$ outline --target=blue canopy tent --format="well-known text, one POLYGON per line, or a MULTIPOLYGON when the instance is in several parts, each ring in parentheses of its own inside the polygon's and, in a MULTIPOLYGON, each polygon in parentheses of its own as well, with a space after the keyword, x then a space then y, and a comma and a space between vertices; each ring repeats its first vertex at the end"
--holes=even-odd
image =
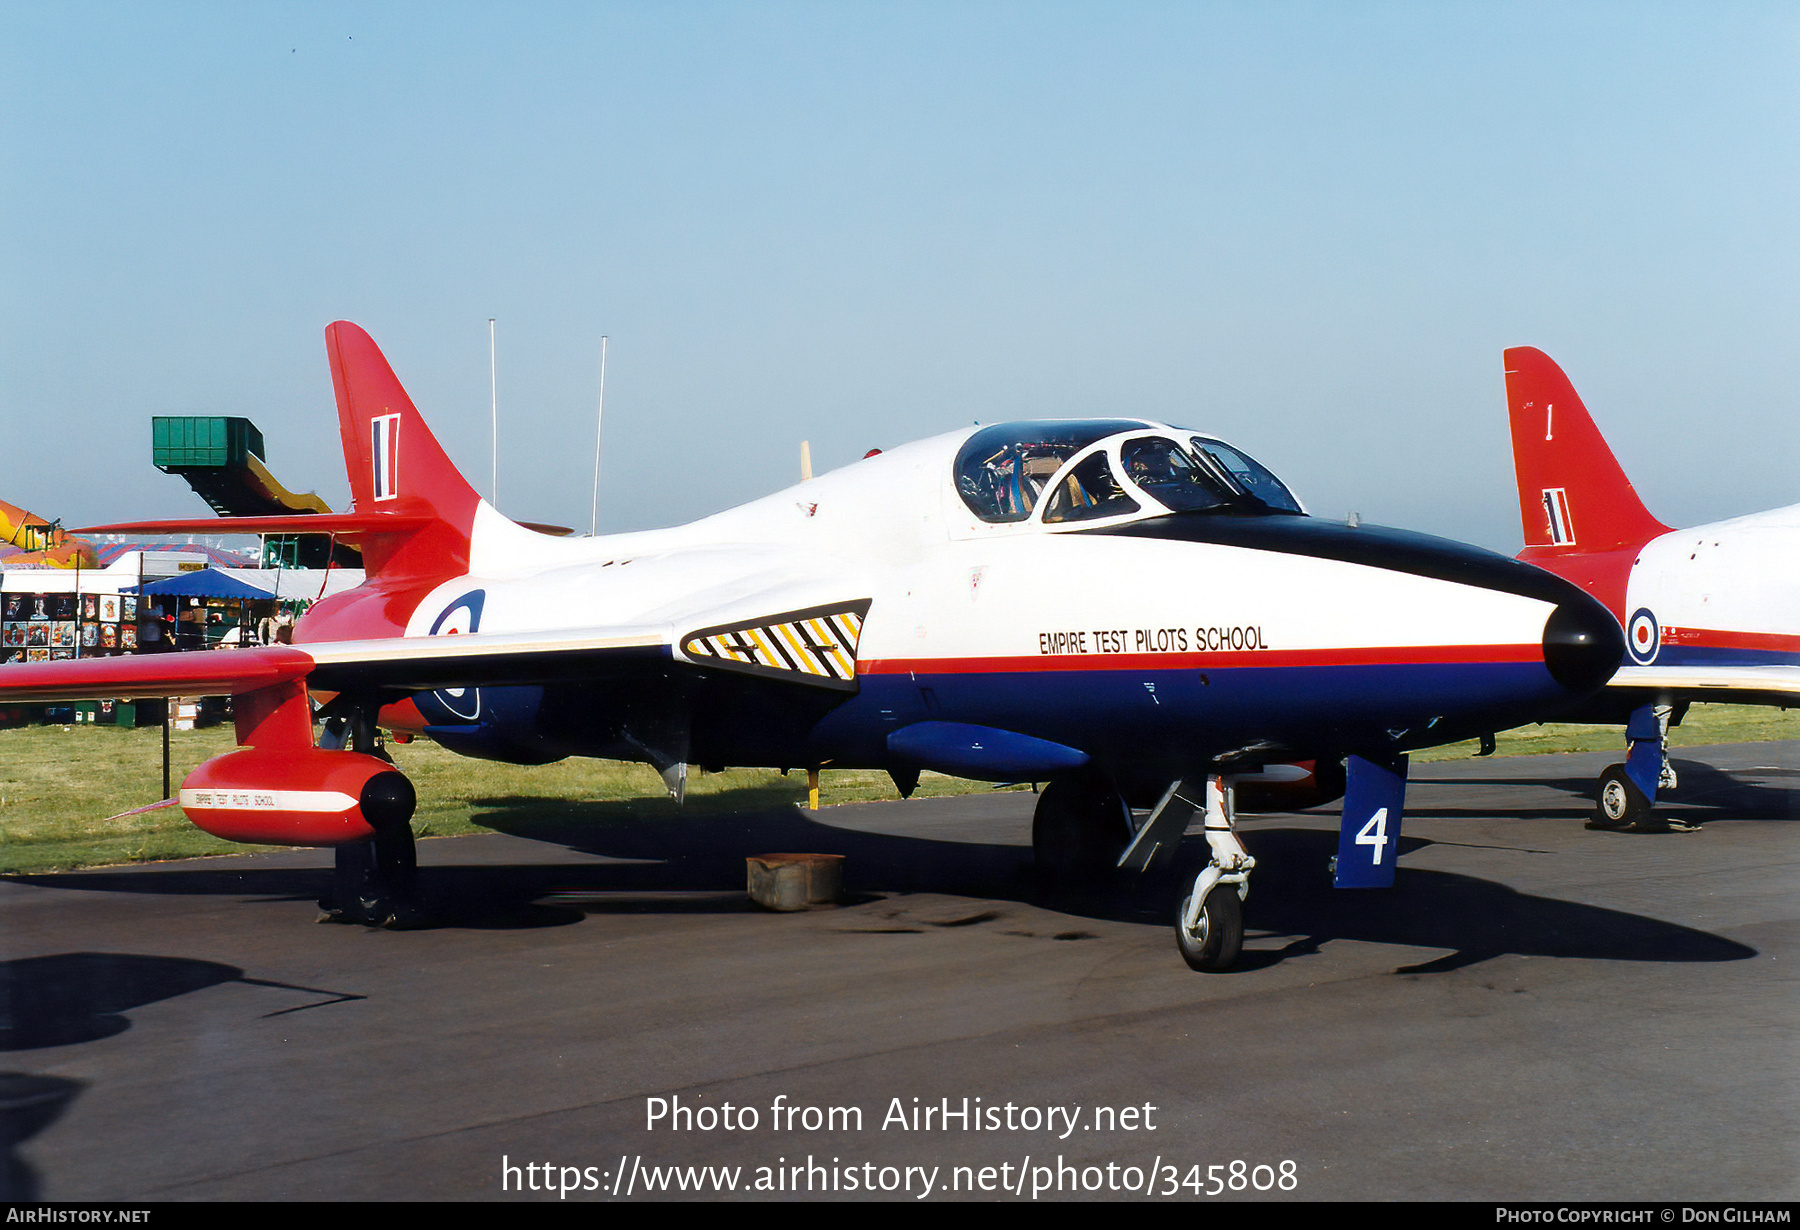
POLYGON ((242 604, 246 602, 275 602, 275 593, 208 567, 139 586, 135 592, 146 598, 186 599, 197 608, 202 601, 234 604, 236 609, 225 623, 216 610, 204 624, 183 619, 178 626, 169 629, 176 647, 182 649, 210 648, 222 643, 232 644, 255 643, 253 639, 246 641, 240 622, 247 627, 248 614, 242 604))
POLYGON ((135 592, 145 596, 162 596, 235 600, 273 600, 274 593, 207 567, 122 591, 135 592))

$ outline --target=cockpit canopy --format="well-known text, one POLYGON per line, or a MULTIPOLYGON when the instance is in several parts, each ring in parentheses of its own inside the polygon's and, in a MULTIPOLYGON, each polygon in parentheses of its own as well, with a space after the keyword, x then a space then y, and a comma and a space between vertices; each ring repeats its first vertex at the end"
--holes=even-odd
POLYGON ((1016 421, 983 428, 965 442, 954 461, 957 489, 965 503, 981 520, 992 523, 1024 522, 1036 516, 1044 525, 1082 522, 1129 515, 1209 511, 1303 513, 1299 503, 1277 477, 1246 454, 1218 440, 1187 431, 1136 420, 1016 421))

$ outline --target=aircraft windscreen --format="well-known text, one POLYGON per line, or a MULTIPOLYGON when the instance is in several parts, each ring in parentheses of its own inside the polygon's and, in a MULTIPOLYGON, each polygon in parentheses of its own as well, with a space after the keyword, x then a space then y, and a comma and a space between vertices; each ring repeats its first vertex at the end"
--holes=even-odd
POLYGON ((1083 420, 1079 421, 1033 421, 998 424, 978 431, 960 448, 955 464, 957 490, 965 502, 978 517, 987 522, 1017 522, 1030 518, 1045 485, 1069 458, 1097 440, 1143 426, 1140 420, 1083 420))
POLYGON ((1199 511, 1224 506, 1240 498, 1225 484, 1208 472, 1175 441, 1162 435, 1132 439, 1121 446, 1120 457, 1126 474, 1134 484, 1172 511, 1199 511))
POLYGON ((1194 448, 1215 460, 1244 491, 1274 510, 1303 514, 1300 503, 1274 474, 1246 454, 1217 440, 1196 436, 1191 438, 1194 448))

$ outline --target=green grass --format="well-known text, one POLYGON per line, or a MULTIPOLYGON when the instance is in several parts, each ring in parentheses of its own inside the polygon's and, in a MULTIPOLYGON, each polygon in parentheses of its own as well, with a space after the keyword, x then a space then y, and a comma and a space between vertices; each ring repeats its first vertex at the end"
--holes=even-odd
MULTIPOLYGON (((161 799, 161 732, 158 728, 124 729, 108 726, 49 727, 0 730, 0 871, 35 871, 240 851, 246 848, 213 838, 190 825, 176 807, 112 821, 108 817, 161 799)), ((171 731, 171 763, 174 786, 195 765, 234 746, 229 727, 197 731, 171 731)))
MULTIPOLYGON (((161 730, 91 726, 0 729, 0 873, 43 872, 89 866, 239 853, 264 848, 223 841, 194 828, 175 806, 120 819, 108 819, 161 798, 161 730)), ((528 767, 461 758, 424 739, 405 745, 388 745, 398 765, 415 781, 420 801, 412 826, 423 837, 491 831, 483 817, 503 813, 516 819, 522 807, 547 819, 575 811, 575 804, 617 803, 606 812, 621 819, 675 816, 680 810, 652 768, 637 764, 585 759, 528 767)), ((734 812, 806 802, 805 773, 782 775, 770 770, 739 769, 711 775, 691 768, 685 801, 687 812, 734 812)), ((887 774, 878 771, 826 769, 820 776, 823 805, 900 798, 887 774)), ((171 775, 174 788, 194 766, 235 746, 229 725, 200 731, 171 731, 171 775)), ((932 797, 993 789, 988 784, 925 773, 913 797, 932 797)))
MULTIPOLYGON (((1679 748, 1717 744, 1800 739, 1800 712, 1759 706, 1729 705, 1694 705, 1679 726, 1670 730, 1670 747, 1679 748)), ((1507 756, 1573 752, 1618 751, 1623 759, 1625 743, 1621 727, 1557 723, 1543 723, 1499 733, 1496 755, 1507 756)), ((1473 756, 1479 748, 1476 740, 1416 752, 1410 757, 1414 763, 1460 759, 1473 756)))
MULTIPOLYGON (((87 866, 237 853, 254 848, 213 838, 190 825, 177 807, 112 821, 107 818, 161 798, 161 731, 81 725, 0 730, 0 873, 42 872, 87 866)), ((678 810, 652 769, 637 764, 578 759, 536 768, 464 759, 422 740, 391 748, 398 765, 414 779, 421 799, 413 828, 424 837, 490 831, 488 820, 517 819, 522 808, 547 820, 572 813, 579 803, 590 817, 596 802, 615 804, 604 813, 622 819, 674 816, 678 810)), ((805 802, 805 774, 742 769, 712 775, 691 771, 686 810, 728 812, 805 802)), ((1748 706, 1696 706, 1670 739, 1674 747, 1800 738, 1800 713, 1748 706)), ((1623 750, 1623 733, 1616 727, 1545 724, 1503 733, 1498 737, 1498 755, 1623 750)), ((821 774, 821 802, 830 805, 900 797, 886 774, 877 771, 828 769, 821 774)), ((229 727, 171 732, 171 770, 175 785, 197 764, 234 746, 229 727)), ((924 773, 915 798, 991 790, 986 784, 924 773)), ((1414 754, 1416 763, 1470 757, 1478 748, 1472 741, 1414 754)))

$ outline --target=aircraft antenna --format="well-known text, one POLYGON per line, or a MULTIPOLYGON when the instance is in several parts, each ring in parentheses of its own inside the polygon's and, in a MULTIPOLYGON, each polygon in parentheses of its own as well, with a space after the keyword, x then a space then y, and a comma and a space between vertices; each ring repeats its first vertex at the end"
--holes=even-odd
POLYGON ((601 449, 601 433, 603 421, 605 380, 608 342, 607 335, 601 337, 598 404, 596 420, 596 440, 594 458, 593 491, 591 508, 590 537, 597 535, 597 510, 601 449))
POLYGON ((495 318, 489 318, 490 334, 490 383, 491 405, 491 445, 490 504, 497 508, 497 354, 495 340, 495 318))
POLYGON ((801 481, 811 480, 813 476, 809 441, 802 440, 800 447, 801 481))

